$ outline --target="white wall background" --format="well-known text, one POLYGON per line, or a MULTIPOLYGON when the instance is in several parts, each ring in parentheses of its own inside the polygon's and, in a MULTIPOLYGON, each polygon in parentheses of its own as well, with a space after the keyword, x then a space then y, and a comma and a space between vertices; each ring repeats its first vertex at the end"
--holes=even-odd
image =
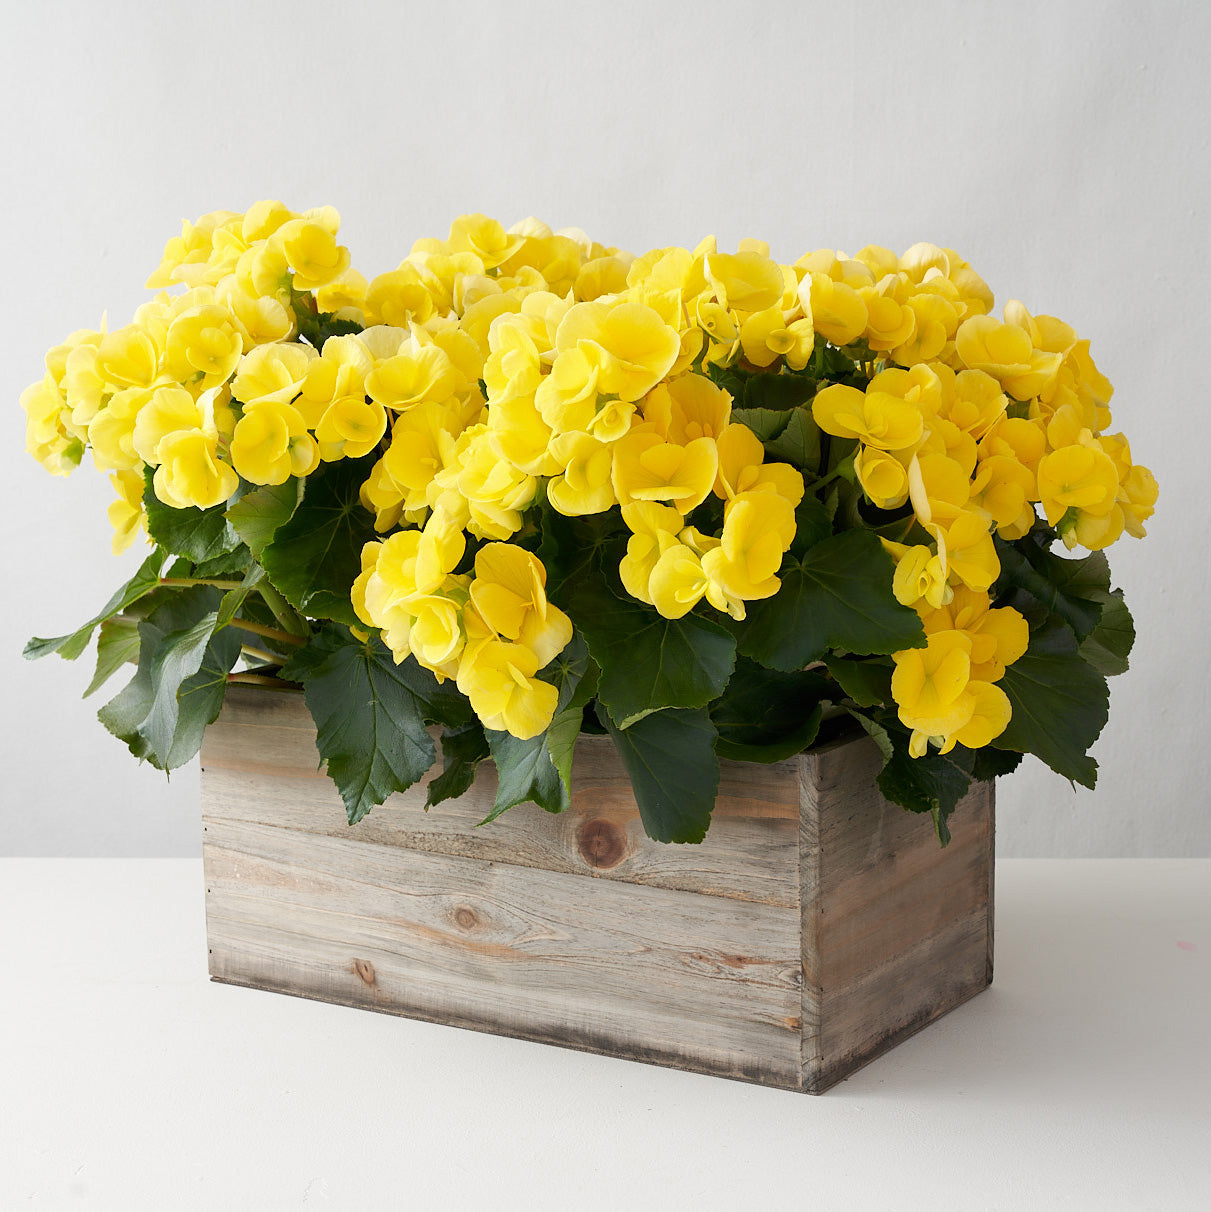
POLYGON ((124 323, 145 295, 141 285, 181 218, 277 196, 295 207, 335 203, 356 265, 369 275, 394 267, 418 235, 443 235, 455 215, 480 209, 508 223, 532 213, 630 249, 759 235, 785 260, 813 247, 945 243, 969 258, 997 294, 1074 323, 1117 388, 1114 417, 1163 487, 1147 541, 1123 540, 1110 555, 1141 632, 1131 672, 1112 683, 1112 720, 1095 751, 1102 769, 1097 792, 1075 791, 1032 759, 1000 787, 1000 853, 1024 856, 1211 856, 1208 708, 1207 398, 1209 195, 1207 51, 1211 50, 1211 8, 1199 3, 802 3, 469 3, 138 3, 27 4, 0 1, 0 230, 3 234, 1 401, 6 566, 0 651, 0 854, 190 855, 198 851, 196 767, 165 777, 135 763, 79 699, 92 669, 53 658, 29 665, 18 655, 26 637, 67 632, 102 603, 138 561, 109 556, 108 483, 87 466, 69 480, 51 479, 24 453, 19 391, 41 374, 43 352, 77 327, 124 323))

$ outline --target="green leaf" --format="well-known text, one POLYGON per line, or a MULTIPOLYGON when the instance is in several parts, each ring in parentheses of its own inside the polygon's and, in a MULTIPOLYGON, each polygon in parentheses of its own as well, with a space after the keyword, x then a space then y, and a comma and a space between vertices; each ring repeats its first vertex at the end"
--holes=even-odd
POLYGON ((376 637, 362 643, 340 628, 324 628, 283 670, 283 677, 303 682, 306 704, 317 726, 317 748, 344 801, 350 826, 394 792, 407 789, 425 774, 436 758, 434 743, 425 728, 425 705, 407 682, 402 666, 397 666, 389 650, 376 637))
POLYGON ((190 627, 167 634, 155 649, 150 668, 152 699, 147 715, 140 725, 140 731, 145 738, 158 764, 165 764, 174 744, 180 713, 179 694, 185 682, 199 672, 207 649, 216 630, 218 614, 212 611, 190 627))
POLYGON ((815 473, 821 464, 821 433, 808 409, 796 408, 785 429, 775 438, 765 443, 766 452, 776 460, 784 460, 800 470, 815 473))
POLYGON ((989 746, 975 752, 972 768, 972 776, 973 780, 986 782, 1011 773, 1020 765, 1023 755, 1018 752, 999 750, 989 746))
POLYGON ((1097 599, 1102 607, 1101 617, 1096 627, 1079 646, 1079 654, 1105 676, 1117 676, 1127 671, 1129 657, 1135 641, 1134 623, 1121 589, 1099 594, 1097 599))
POLYGON ((787 427, 792 415, 789 411, 766 408, 732 408, 730 415, 731 421, 743 424, 748 428, 764 443, 778 437, 787 427))
POLYGON ((239 588, 228 591, 224 594, 218 613, 217 627, 226 627, 239 612, 248 596, 265 578, 265 572, 260 566, 254 564, 245 575, 239 588))
POLYGON ((132 681, 98 712, 98 718, 109 731, 127 744, 133 754, 165 770, 178 768, 198 753, 205 728, 217 718, 224 698, 227 674, 239 656, 239 638, 229 631, 214 633, 213 625, 220 594, 209 587, 196 587, 174 593, 139 623, 139 664, 132 681), (195 651, 195 628, 208 634, 199 654, 195 651))
POLYGON ((260 560, 275 588, 299 611, 312 617, 332 619, 354 626, 360 625, 349 597, 350 587, 361 571, 360 552, 365 543, 376 538, 373 516, 360 504, 359 491, 377 458, 374 454, 358 460, 343 460, 323 465, 321 471, 308 479, 303 499, 289 520, 280 525, 260 553, 260 560))
POLYGON ((796 532, 789 550, 793 557, 800 559, 812 548, 832 535, 832 516, 827 506, 816 497, 808 493, 803 498, 795 511, 796 532))
POLYGON ((927 641, 916 611, 901 605, 892 594, 893 563, 874 534, 856 530, 831 537, 813 546, 801 562, 790 556, 782 568, 782 588, 774 597, 752 604, 741 634, 740 651, 770 668, 793 672, 831 650, 862 655, 884 655, 907 648, 924 647, 927 641))
POLYGON ((827 669, 847 697, 860 707, 876 707, 891 703, 891 679, 893 667, 889 661, 877 660, 862 661, 829 655, 824 658, 827 669))
POLYGON ((611 735, 629 775, 647 836, 662 842, 701 843, 708 830, 719 783, 719 761, 714 749, 718 733, 705 710, 668 709, 647 715, 624 730, 599 705, 598 716, 611 735))
POLYGON ((1109 694, 1104 676, 1079 654, 1070 628, 1056 621, 1031 634, 1027 652, 1007 669, 999 684, 1009 698, 1013 714, 1007 729, 991 743, 997 748, 1035 754, 1058 773, 1091 789, 1096 783, 1097 762, 1087 754, 1107 721, 1109 694))
POLYGON ((956 758, 931 751, 920 757, 913 758, 908 751, 908 734, 897 727, 888 731, 893 747, 893 754, 886 762, 876 781, 885 798, 913 812, 931 814, 940 844, 944 846, 951 840, 947 820, 970 787, 971 774, 958 763, 966 758, 954 751, 956 758))
POLYGON ((817 385, 814 379, 794 374, 750 373, 746 379, 743 397, 743 408, 750 411, 755 409, 785 411, 795 409, 811 400, 816 393, 817 385))
POLYGON ((1012 588, 1022 590, 1067 623, 1079 640, 1085 639, 1096 627, 1101 617, 1102 601, 1109 591, 1109 567, 1103 552, 1095 552, 1082 559, 1068 559, 1053 554, 1040 542, 1037 533, 1013 543, 996 539, 997 553, 1001 563, 1001 572, 994 590, 994 596, 1012 588))
POLYGON ((148 534, 159 545, 169 552, 187 559, 196 564, 227 555, 240 546, 240 537, 229 524, 225 516, 225 503, 204 510, 195 508, 176 509, 165 504, 155 494, 153 483, 153 469, 147 468, 143 501, 146 512, 148 534))
POLYGON ((560 696, 555 714, 546 732, 546 744, 553 763, 570 794, 575 741, 580 732, 585 708, 597 691, 599 669, 590 657, 582 635, 577 631, 572 640, 551 666, 540 675, 560 688, 560 696))
POLYGON ((291 477, 279 486, 266 485, 248 492, 226 511, 227 521, 255 556, 259 557, 278 529, 292 517, 303 497, 304 480, 291 477))
POLYGON ((465 794, 473 784, 479 762, 489 755, 489 746, 483 727, 477 721, 458 730, 444 729, 441 739, 441 751, 444 770, 428 784, 426 809, 446 800, 465 794))
POLYGON ((814 673, 782 673, 768 670, 741 656, 723 695, 710 705, 710 717, 717 731, 716 754, 733 760, 769 763, 785 760, 812 744, 819 730, 823 701, 833 689, 827 680, 814 673))
POLYGON ((97 659, 93 677, 82 697, 88 698, 106 682, 123 665, 129 663, 137 665, 140 647, 137 618, 119 615, 102 621, 98 632, 97 659))
POLYGON ((488 824, 512 807, 525 802, 533 802, 550 813, 566 811, 570 806, 570 794, 548 751, 545 732, 523 741, 503 731, 485 730, 490 750, 498 771, 498 790, 493 809, 479 824, 488 824))
POLYGON ((651 607, 616 595, 598 578, 579 581, 571 594, 571 614, 583 632, 591 654, 601 671, 597 694, 621 729, 648 713, 668 707, 702 707, 721 694, 734 668, 735 642, 723 626, 689 614, 678 620, 666 619, 651 607))
POLYGON ((845 711, 862 727, 875 743, 881 753, 885 765, 893 757, 894 747, 888 731, 883 725, 864 712, 846 706, 845 711))
POLYGON ((34 638, 28 641, 23 651, 25 659, 38 659, 55 652, 68 660, 75 660, 88 646, 95 628, 106 620, 120 613, 157 587, 166 553, 158 547, 143 563, 131 578, 118 590, 95 616, 71 633, 53 638, 34 638))

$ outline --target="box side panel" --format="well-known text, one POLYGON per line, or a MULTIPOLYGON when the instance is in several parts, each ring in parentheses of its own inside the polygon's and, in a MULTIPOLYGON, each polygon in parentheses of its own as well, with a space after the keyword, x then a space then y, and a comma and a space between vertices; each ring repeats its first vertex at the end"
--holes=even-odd
POLYGON ((798 909, 376 844, 307 833, 297 828, 209 818, 204 849, 211 973, 220 980, 796 1089, 801 1079, 798 909))
POLYGON ((336 789, 319 767, 314 726, 300 695, 232 686, 220 718, 207 730, 202 753, 204 807, 209 820, 267 824, 333 838, 354 838, 366 844, 467 857, 796 908, 799 902, 798 866, 799 760, 767 766, 722 761, 719 800, 706 841, 700 846, 666 846, 646 838, 627 777, 608 738, 582 737, 576 747, 571 811, 553 816, 530 804, 518 806, 487 827, 473 828, 491 810, 497 788, 492 762, 482 763, 476 783, 465 796, 423 811, 428 777, 405 793, 392 796, 351 830, 336 789))
POLYGON ((976 784, 951 817, 952 842, 940 848, 928 820, 884 801, 874 781, 882 759, 873 743, 865 739, 804 759, 804 811, 808 821, 801 831, 805 846, 803 891, 805 995, 815 998, 813 1036, 805 1009, 805 1085, 822 1090, 989 985, 991 977, 991 890, 993 847, 993 790, 991 784, 976 784))

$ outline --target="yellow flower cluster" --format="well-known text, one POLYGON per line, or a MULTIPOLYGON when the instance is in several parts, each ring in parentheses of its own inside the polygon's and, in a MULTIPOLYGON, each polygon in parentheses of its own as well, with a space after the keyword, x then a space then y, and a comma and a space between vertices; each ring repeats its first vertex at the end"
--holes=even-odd
MULTIPOLYGON (((1069 547, 1104 548, 1126 532, 1140 538, 1157 499, 1157 484, 1148 469, 1133 464, 1125 436, 1109 433, 1111 386, 1090 358, 1088 343, 1055 317, 1033 316, 1016 300, 1006 305, 1004 322, 985 314, 983 292, 970 293, 970 270, 946 251, 921 245, 901 259, 899 271, 881 282, 916 280, 918 291, 940 290, 929 309, 939 325, 930 341, 913 340, 890 350, 892 365, 873 374, 864 389, 836 384, 823 388, 812 401, 813 418, 826 434, 858 440, 855 475, 869 501, 889 511, 907 504, 930 542, 911 545, 884 542, 897 562, 893 591, 900 602, 918 609, 930 638, 928 649, 895 653, 896 673, 892 687, 902 723, 914 730, 913 751, 921 754, 932 737, 944 753, 957 742, 979 748, 1001 733, 1009 722, 1009 699, 992 683, 1026 650, 1027 624, 1015 610, 989 610, 988 590, 1001 572, 992 537, 1022 538, 1036 521, 1036 502, 1069 547), (984 658, 992 634, 998 636, 995 662, 984 658), (968 312, 941 306, 954 295, 968 312)), ((876 259, 867 249, 858 262, 874 273, 876 259)))
POLYGON ((242 477, 255 484, 277 483, 314 470, 320 458, 341 456, 343 410, 328 411, 337 398, 326 394, 321 374, 305 375, 316 350, 290 342, 297 330, 291 292, 326 286, 348 270, 349 252, 335 242, 340 217, 329 207, 297 214, 277 202, 262 202, 244 214, 217 211, 189 224, 166 247, 163 260, 147 284, 160 292, 138 310, 130 324, 112 331, 79 331, 47 355, 45 377, 23 393, 29 451, 52 473, 67 474, 90 446, 96 467, 110 473, 119 498, 110 509, 117 551, 131 542, 140 525, 144 468, 154 468, 155 494, 168 506, 209 508, 229 499, 242 477), (304 404, 297 389, 306 377, 309 393, 304 404), (171 296, 165 288, 180 284, 185 291, 171 296))
POLYGON ((915 747, 986 744, 1008 721, 1008 701, 994 683, 1025 648, 1025 624, 1013 610, 991 610, 987 592, 999 573, 992 533, 1016 539, 1032 527, 1037 502, 1068 543, 1101 549, 1124 532, 1139 536, 1156 500, 1156 483, 1109 427, 1110 386, 1070 327, 1011 302, 997 321, 988 287, 955 252, 921 243, 900 256, 872 245, 852 257, 821 250, 780 265, 757 240, 723 254, 709 238, 693 249, 659 248, 639 258, 531 219, 509 228, 481 214, 456 219, 446 240, 421 239, 397 268, 368 280, 351 267, 331 207, 298 213, 266 201, 241 214, 220 211, 183 225, 147 284, 160 292, 118 330, 76 333, 48 355, 46 376, 24 393, 29 450, 53 473, 67 473, 90 447, 97 467, 112 473, 116 551, 138 532, 146 467, 159 500, 175 508, 218 506, 241 484, 277 485, 328 462, 380 453, 360 493, 384 539, 367 545, 352 598, 359 618, 380 631, 399 661, 410 655, 464 692, 485 724, 527 738, 543 731, 556 707, 554 688, 534 676, 572 637, 569 618, 547 600, 543 564, 513 540, 540 498, 568 517, 619 509, 630 535, 618 572, 628 593, 673 620, 704 602, 741 620, 747 603, 775 595, 805 484, 800 470, 767 459, 761 440, 731 416, 733 398, 707 375, 715 365, 769 374, 804 371, 822 339, 854 352, 870 376, 864 389, 836 382, 817 391, 810 413, 823 433, 857 441, 854 475, 869 501, 886 511, 910 506, 928 542, 893 544, 896 598, 921 612, 930 646, 897 654, 893 692, 915 747), (301 308, 334 316, 349 330, 316 346, 298 342, 301 308), (713 494, 723 523, 706 534, 686 519, 713 494), (480 543, 472 572, 459 572, 470 535, 480 543))

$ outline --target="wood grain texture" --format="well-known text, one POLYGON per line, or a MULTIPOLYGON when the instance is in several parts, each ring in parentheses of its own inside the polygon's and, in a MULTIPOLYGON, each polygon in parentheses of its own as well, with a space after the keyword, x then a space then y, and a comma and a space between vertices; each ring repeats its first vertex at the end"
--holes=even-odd
POLYGON ((990 978, 992 790, 976 789, 952 820, 955 841, 942 852, 928 822, 887 804, 873 786, 878 754, 866 739, 768 767, 724 762, 720 800, 703 846, 664 846, 645 837, 626 776, 607 738, 583 737, 577 746, 571 811, 554 817, 528 804, 479 829, 496 792, 490 762, 469 795, 424 813, 422 787, 394 797, 351 829, 336 791, 318 766, 313 726, 300 696, 235 686, 203 745, 203 822, 211 973, 220 980, 816 1093, 987 984, 990 978))
POLYGON ((468 795, 423 811, 429 776, 403 794, 394 795, 351 830, 335 787, 319 767, 314 726, 300 695, 233 686, 218 721, 207 730, 202 750, 208 832, 221 821, 257 822, 329 837, 355 837, 364 844, 448 854, 753 901, 796 908, 799 902, 798 859, 799 773, 797 759, 768 766, 722 761, 719 801, 707 840, 700 846, 669 846, 651 841, 644 832, 628 779, 608 737, 581 736, 576 747, 571 811, 553 816, 532 804, 518 805, 488 827, 474 827, 490 812, 496 793, 495 767, 485 761, 468 795))
POLYGON ((804 1088, 819 1092, 986 987, 991 979, 991 883, 993 848, 993 792, 991 784, 975 784, 951 818, 952 842, 942 850, 928 820, 884 801, 875 783, 881 760, 874 743, 865 738, 804 757, 801 876, 804 973, 804 1088))

